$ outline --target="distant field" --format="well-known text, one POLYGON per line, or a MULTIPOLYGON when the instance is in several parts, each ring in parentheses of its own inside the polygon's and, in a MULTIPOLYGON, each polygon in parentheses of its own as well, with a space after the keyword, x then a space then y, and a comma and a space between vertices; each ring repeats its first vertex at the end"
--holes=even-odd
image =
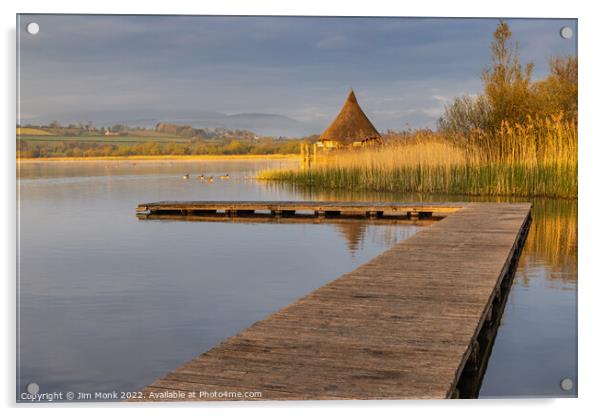
MULTIPOLYGON (((170 143, 174 142, 185 143, 189 143, 191 139, 183 137, 149 136, 49 136, 49 135, 41 137, 41 135, 27 134, 24 133, 18 137, 18 139, 29 142, 44 143, 54 143, 58 141, 68 141, 86 143, 111 144, 133 144, 149 142, 170 143)), ((33 129, 22 129, 25 130, 35 130, 33 129)))
POLYGON ((129 136, 144 137, 151 137, 169 139, 175 138, 176 139, 185 139, 185 137, 181 137, 173 136, 173 134, 164 133, 151 130, 145 130, 141 131, 135 130, 131 130, 127 132, 129 136))
POLYGON ((21 136, 25 135, 30 136, 53 136, 53 134, 47 131, 41 129, 31 128, 25 128, 17 127, 16 135, 21 136))

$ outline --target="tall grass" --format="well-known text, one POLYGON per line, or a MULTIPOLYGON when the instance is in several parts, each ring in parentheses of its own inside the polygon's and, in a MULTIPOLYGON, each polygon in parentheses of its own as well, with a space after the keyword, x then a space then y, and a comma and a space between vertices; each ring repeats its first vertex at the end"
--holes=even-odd
POLYGON ((554 118, 531 120, 525 125, 502 124, 496 134, 490 135, 477 131, 466 137, 448 137, 438 133, 420 131, 396 140, 389 140, 385 146, 358 150, 333 152, 322 157, 309 168, 262 171, 259 178, 285 181, 301 185, 333 189, 344 189, 447 194, 540 196, 573 198, 577 196, 577 125, 555 116, 554 118))

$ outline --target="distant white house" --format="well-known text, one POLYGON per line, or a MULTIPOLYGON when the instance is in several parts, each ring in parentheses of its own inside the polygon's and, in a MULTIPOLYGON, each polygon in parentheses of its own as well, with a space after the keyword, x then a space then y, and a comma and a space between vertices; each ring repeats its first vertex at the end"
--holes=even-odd
POLYGON ((113 132, 107 129, 104 134, 106 136, 117 136, 120 134, 117 132, 113 132))

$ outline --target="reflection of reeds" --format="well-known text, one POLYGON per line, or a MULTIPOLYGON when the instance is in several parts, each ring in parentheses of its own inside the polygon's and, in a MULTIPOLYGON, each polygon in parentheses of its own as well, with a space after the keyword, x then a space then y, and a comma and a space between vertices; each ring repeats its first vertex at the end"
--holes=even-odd
POLYGON ((577 205, 576 201, 558 200, 538 200, 533 203, 533 220, 524 249, 525 255, 536 262, 544 262, 552 272, 551 277, 569 281, 577 281, 577 205))
POLYGON ((544 120, 534 120, 525 125, 511 125, 503 122, 498 133, 492 136, 476 132, 469 137, 451 138, 428 132, 418 132, 411 136, 379 148, 334 152, 328 155, 309 169, 289 170, 271 170, 262 172, 259 178, 281 180, 305 186, 335 189, 347 189, 444 194, 577 197, 577 125, 559 118, 551 118, 544 120))

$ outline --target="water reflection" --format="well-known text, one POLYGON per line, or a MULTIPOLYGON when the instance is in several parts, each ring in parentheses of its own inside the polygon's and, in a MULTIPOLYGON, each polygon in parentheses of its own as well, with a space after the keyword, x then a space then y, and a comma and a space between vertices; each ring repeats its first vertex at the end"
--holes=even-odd
MULTIPOLYGON (((43 392, 55 389, 102 391, 137 389, 268 314, 335 277, 354 268, 419 230, 413 225, 369 225, 359 222, 324 225, 304 224, 234 224, 169 221, 137 221, 133 208, 141 202, 173 199, 250 200, 477 201, 509 201, 518 199, 412 195, 362 192, 313 191, 270 182, 250 181, 257 171, 296 161, 260 161, 141 163, 45 163, 20 166, 21 238, 19 388, 35 379, 43 392), (208 184, 194 179, 200 173, 217 176, 228 172, 232 179, 208 184), (191 180, 182 180, 184 173, 191 173, 191 180)), ((577 201, 534 199, 533 221, 483 382, 480 395, 490 397, 530 395, 535 396, 576 395, 576 386, 568 393, 560 389, 560 379, 567 377, 577 380, 576 292, 577 288, 577 201)))
POLYGON ((381 193, 363 191, 359 192, 352 192, 341 190, 315 190, 272 182, 265 182, 265 186, 269 188, 282 188, 293 191, 304 199, 328 200, 387 201, 442 202, 447 201, 500 202, 533 202, 533 221, 528 239, 525 248, 526 257, 536 262, 542 261, 551 267, 550 279, 557 279, 576 282, 577 278, 577 200, 536 198, 488 197, 465 196, 381 193))
POLYGON ((347 247, 353 256, 357 250, 361 248, 363 241, 367 225, 363 222, 358 221, 342 224, 337 224, 336 227, 340 233, 345 239, 347 242, 347 247))
MULTIPOLYGON (((548 278, 560 280, 566 282, 577 282, 577 201, 544 199, 534 201, 533 212, 534 221, 525 247, 528 254, 528 259, 532 264, 543 263, 549 267, 548 278)), ((528 284, 528 280, 523 283, 528 284)))
POLYGON ((71 161, 67 162, 43 161, 28 161, 17 163, 17 177, 21 179, 77 178, 116 176, 160 175, 165 176, 173 176, 179 179, 188 172, 193 177, 200 174, 210 175, 215 174, 221 175, 233 172, 237 173, 237 177, 254 177, 256 172, 261 169, 290 167, 298 163, 295 159, 284 159, 238 159, 226 160, 222 159, 161 161, 143 160, 71 161))
POLYGON ((282 189, 267 189, 261 182, 244 179, 278 160, 218 163, 138 165, 121 164, 109 173, 95 162, 77 166, 61 163, 36 164, 20 168, 20 239, 18 387, 21 392, 30 381, 39 384, 41 393, 56 391, 135 391, 225 339, 327 282, 361 265, 395 243, 415 234, 419 228, 413 224, 397 225, 375 223, 356 229, 353 224, 188 222, 180 221, 139 221, 135 215, 135 206, 144 201, 199 199, 300 199, 298 194, 282 189), (219 178, 219 173, 229 173, 232 179, 208 184, 195 179, 183 180, 181 174, 203 172, 219 178))

